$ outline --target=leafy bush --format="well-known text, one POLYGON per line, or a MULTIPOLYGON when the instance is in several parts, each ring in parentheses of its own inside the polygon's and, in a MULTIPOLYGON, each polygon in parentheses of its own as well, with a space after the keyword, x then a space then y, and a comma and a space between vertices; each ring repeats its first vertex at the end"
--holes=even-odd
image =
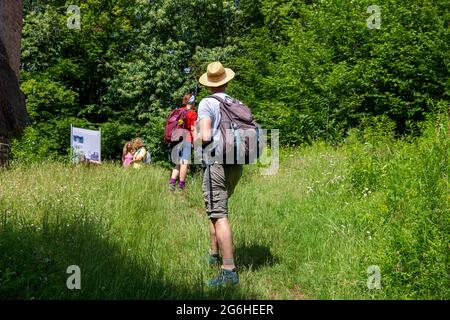
POLYGON ((381 29, 369 29, 367 25, 369 1, 356 1, 252 0, 232 1, 210 0, 167 0, 151 2, 138 0, 99 1, 87 0, 82 3, 82 29, 68 30, 65 2, 42 0, 27 3, 22 54, 22 87, 27 96, 27 106, 36 130, 34 134, 46 133, 37 123, 70 117, 83 119, 97 127, 106 126, 107 135, 114 135, 112 128, 120 126, 116 137, 108 136, 105 153, 109 159, 120 152, 119 142, 133 138, 135 134, 145 136, 155 154, 155 160, 165 161, 166 157, 161 137, 163 123, 170 110, 177 105, 186 92, 193 91, 201 98, 209 93, 196 83, 209 61, 218 59, 236 71, 236 79, 230 83, 229 92, 248 104, 265 129, 280 129, 281 144, 298 145, 320 139, 337 143, 344 139, 348 130, 360 126, 370 117, 385 115, 395 123, 395 132, 403 134, 425 119, 432 110, 434 100, 450 101, 449 73, 450 67, 449 27, 450 12, 448 1, 413 1, 381 0, 376 3, 381 8, 381 29))
POLYGON ((26 128, 22 137, 18 139, 13 140, 11 149, 12 157, 16 162, 23 162, 25 163, 42 161, 48 159, 69 160, 71 152, 70 147, 70 125, 79 127, 92 128, 92 124, 83 119, 71 118, 57 119, 34 125, 26 128))
MULTIPOLYGON (((423 136, 409 141, 383 141, 367 149, 361 148, 358 154, 353 153, 350 174, 353 186, 357 193, 363 191, 366 198, 380 197, 381 201, 378 205, 379 211, 368 216, 362 212, 358 214, 366 228, 372 230, 373 244, 366 254, 374 264, 379 265, 382 271, 386 296, 407 299, 445 299, 449 297, 443 288, 448 287, 448 262, 446 258, 449 228, 448 215, 450 211, 448 204, 449 190, 448 181, 449 165, 448 161, 450 116, 448 112, 449 103, 439 102, 440 113, 429 117, 424 128, 423 136)), ((381 135, 375 134, 378 140, 381 135)))

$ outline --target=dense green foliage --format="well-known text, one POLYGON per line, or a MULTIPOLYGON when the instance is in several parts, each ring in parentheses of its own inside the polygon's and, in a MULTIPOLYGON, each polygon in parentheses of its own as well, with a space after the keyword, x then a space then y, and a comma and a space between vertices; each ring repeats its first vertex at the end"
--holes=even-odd
POLYGON ((324 142, 303 148, 288 148, 283 151, 279 173, 274 176, 262 176, 254 165, 246 167, 243 177, 230 201, 230 219, 233 227, 236 261, 240 269, 241 285, 233 290, 208 290, 203 283, 215 274, 207 265, 208 225, 203 206, 200 176, 189 178, 186 192, 170 194, 166 181, 170 173, 158 166, 148 166, 141 171, 126 170, 109 162, 99 167, 76 167, 53 161, 27 165, 16 163, 11 170, 0 170, 0 297, 32 299, 152 299, 223 299, 449 299, 448 255, 449 215, 449 115, 444 113, 430 118, 422 137, 394 140, 394 123, 385 117, 364 131, 353 130, 344 144, 336 149, 324 142), (66 289, 67 269, 71 264, 81 267, 81 290, 66 289), (381 276, 381 290, 369 289, 367 268, 378 265, 381 276))
POLYGON ((373 116, 384 115, 394 121, 397 134, 410 133, 439 100, 450 101, 450 3, 445 0, 376 0, 381 10, 381 29, 369 29, 367 20, 371 14, 366 11, 373 1, 253 0, 228 1, 216 0, 25 0, 26 11, 22 52, 22 89, 27 97, 27 106, 33 122, 26 131, 22 141, 13 146, 13 155, 24 160, 33 160, 67 155, 69 123, 95 128, 101 127, 103 134, 103 155, 108 159, 117 158, 125 141, 138 135, 146 139, 156 159, 165 159, 162 141, 163 125, 169 110, 178 104, 183 94, 190 90, 199 91, 200 97, 208 94, 195 83, 209 61, 219 59, 237 72, 236 80, 230 84, 230 92, 251 106, 258 120, 268 129, 281 129, 280 138, 284 145, 297 145, 320 138, 333 141, 341 141, 349 129, 363 125, 373 116), (68 29, 66 8, 70 4, 78 4, 81 10, 81 29, 68 29))
POLYGON ((0 298, 137 298, 370 299, 449 299, 448 255, 449 209, 450 2, 445 0, 267 0, 26 0, 22 52, 21 86, 32 122, 21 139, 13 141, 11 170, 0 170, 0 298), (264 128, 279 129, 282 146, 280 169, 276 176, 262 176, 256 166, 248 166, 229 205, 242 286, 232 291, 209 291, 202 283, 213 274, 203 260, 209 243, 199 174, 190 176, 186 193, 170 194, 167 190, 168 171, 159 166, 148 166, 139 171, 123 169, 109 160, 99 167, 73 167, 62 161, 69 153, 69 125, 102 129, 102 155, 107 159, 118 159, 124 142, 139 135, 145 139, 157 161, 165 161, 165 147, 162 142, 164 119, 185 93, 192 90, 202 97, 209 94, 196 83, 210 61, 219 60, 236 71, 236 79, 230 83, 229 92, 249 105, 264 128), (67 266, 77 264, 82 269, 82 291, 66 290, 67 266), (75 4, 81 8, 81 29, 67 28, 67 6, 75 4), (381 290, 367 289, 367 267, 375 265, 381 269, 381 290), (368 6, 376 4, 381 8, 381 28, 372 28, 368 6))

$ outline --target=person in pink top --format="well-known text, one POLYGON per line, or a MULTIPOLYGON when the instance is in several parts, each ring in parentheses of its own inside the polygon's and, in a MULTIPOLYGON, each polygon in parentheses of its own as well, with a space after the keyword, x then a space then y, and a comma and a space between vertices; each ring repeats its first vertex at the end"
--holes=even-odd
POLYGON ((135 151, 132 143, 131 142, 127 142, 124 147, 123 150, 122 161, 123 167, 130 167, 131 163, 131 162, 133 159, 135 151))

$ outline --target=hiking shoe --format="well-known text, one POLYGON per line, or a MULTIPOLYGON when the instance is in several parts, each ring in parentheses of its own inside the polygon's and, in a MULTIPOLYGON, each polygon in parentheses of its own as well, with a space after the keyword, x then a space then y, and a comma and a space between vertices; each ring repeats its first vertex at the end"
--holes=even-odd
POLYGON ((231 286, 238 285, 239 283, 239 277, 237 272, 236 269, 230 270, 225 269, 221 269, 218 276, 212 280, 208 281, 207 285, 210 287, 218 287, 231 286))
POLYGON ((176 184, 169 184, 169 188, 171 192, 174 192, 176 189, 176 184))

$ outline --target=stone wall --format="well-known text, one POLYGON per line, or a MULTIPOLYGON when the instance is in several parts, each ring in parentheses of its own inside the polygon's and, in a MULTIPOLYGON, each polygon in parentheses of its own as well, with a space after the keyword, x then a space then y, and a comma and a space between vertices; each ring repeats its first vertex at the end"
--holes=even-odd
POLYGON ((3 43, 6 49, 10 64, 11 67, 18 77, 20 66, 20 56, 21 36, 23 20, 23 0, 0 0, 0 39, 3 43))
POLYGON ((23 20, 23 4, 22 0, 0 0, 0 166, 8 163, 10 149, 9 142, 12 137, 16 137, 21 134, 28 121, 28 117, 25 106, 25 98, 20 89, 18 80, 20 67, 21 41, 21 36, 23 20))
POLYGON ((10 141, 5 137, 0 136, 0 166, 2 166, 8 163, 9 158, 10 146, 10 141))

